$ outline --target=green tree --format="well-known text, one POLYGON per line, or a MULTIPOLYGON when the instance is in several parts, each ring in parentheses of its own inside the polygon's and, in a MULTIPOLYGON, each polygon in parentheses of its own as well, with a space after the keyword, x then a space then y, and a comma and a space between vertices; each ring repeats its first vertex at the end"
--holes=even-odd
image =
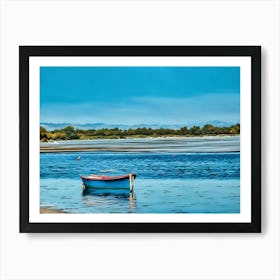
POLYGON ((233 134, 240 134, 240 124, 237 124, 230 127, 230 133, 233 134))
POLYGON ((40 126, 40 141, 48 141, 46 140, 50 139, 48 131, 44 127, 40 126))
POLYGON ((134 136, 136 133, 135 129, 129 128, 127 131, 128 136, 134 136))
POLYGON ((65 138, 68 140, 79 139, 79 137, 74 127, 72 126, 68 126, 63 129, 62 130, 65 134, 65 138))
POLYGON ((206 124, 206 126, 205 124, 201 131, 203 133, 201 134, 208 135, 212 135, 219 134, 218 128, 217 127, 210 124, 206 124))
POLYGON ((179 131, 180 135, 187 135, 191 132, 189 130, 185 125, 185 127, 181 127, 179 131))
POLYGON ((201 133, 201 128, 198 126, 192 126, 194 127, 190 128, 190 133, 193 135, 200 135, 201 133))

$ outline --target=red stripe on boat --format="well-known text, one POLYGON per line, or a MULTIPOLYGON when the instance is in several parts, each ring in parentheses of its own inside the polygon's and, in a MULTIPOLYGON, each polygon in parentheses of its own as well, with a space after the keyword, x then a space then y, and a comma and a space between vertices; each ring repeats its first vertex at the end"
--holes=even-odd
MULTIPOLYGON (((124 179, 129 178, 129 176, 130 174, 128 174, 117 176, 106 176, 102 175, 90 174, 90 175, 86 177, 87 176, 80 175, 80 176, 82 179, 104 181, 111 181, 124 179)), ((136 174, 134 173, 131 174, 134 178, 134 179, 136 178, 136 174)))

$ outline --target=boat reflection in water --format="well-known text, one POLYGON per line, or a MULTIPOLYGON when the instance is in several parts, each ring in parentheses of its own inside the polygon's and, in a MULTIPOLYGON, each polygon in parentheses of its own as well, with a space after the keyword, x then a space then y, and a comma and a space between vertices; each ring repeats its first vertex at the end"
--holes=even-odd
POLYGON ((136 213, 136 196, 133 190, 132 192, 128 191, 125 189, 106 189, 84 188, 84 186, 82 192, 83 200, 84 204, 88 207, 95 207, 96 211, 100 213, 106 213, 110 212, 112 213, 117 212, 114 207, 118 208, 120 207, 127 209, 129 213, 136 213))

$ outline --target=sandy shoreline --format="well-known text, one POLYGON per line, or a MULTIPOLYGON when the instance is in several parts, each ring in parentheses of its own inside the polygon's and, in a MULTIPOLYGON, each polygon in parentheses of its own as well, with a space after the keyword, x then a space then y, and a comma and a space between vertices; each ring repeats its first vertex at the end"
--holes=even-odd
POLYGON ((40 213, 43 214, 60 214, 58 213, 62 214, 65 213, 63 214, 68 213, 62 210, 55 209, 51 209, 47 207, 40 207, 40 213))
MULTIPOLYGON (((215 142, 220 146, 225 144, 224 140, 237 138, 240 137, 235 135, 229 136, 224 136, 218 135, 220 136, 187 137, 167 137, 149 138, 113 139, 79 140, 71 140, 50 142, 46 143, 46 142, 40 143, 40 153, 61 152, 131 152, 150 152, 165 149, 170 149, 178 147, 182 147, 182 145, 187 145, 185 146, 190 152, 189 148, 196 147, 199 142, 203 142, 206 149, 209 142, 211 145, 215 142)), ((239 150, 239 139, 238 141, 237 145, 239 150)), ((230 150, 227 151, 237 151, 236 149, 230 150)))

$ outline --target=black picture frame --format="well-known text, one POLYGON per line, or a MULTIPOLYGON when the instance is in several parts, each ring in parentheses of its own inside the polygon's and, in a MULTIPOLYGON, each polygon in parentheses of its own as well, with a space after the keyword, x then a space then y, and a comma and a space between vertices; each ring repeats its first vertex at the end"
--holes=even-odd
POLYGON ((19 86, 20 108, 20 223, 20 233, 72 233, 76 232, 83 233, 192 233, 206 233, 215 232, 224 233, 261 232, 261 46, 19 46, 19 86), (29 221, 29 108, 29 59, 34 56, 136 56, 238 56, 245 56, 251 58, 251 223, 161 223, 141 223, 137 222, 133 223, 33 223, 29 221))

